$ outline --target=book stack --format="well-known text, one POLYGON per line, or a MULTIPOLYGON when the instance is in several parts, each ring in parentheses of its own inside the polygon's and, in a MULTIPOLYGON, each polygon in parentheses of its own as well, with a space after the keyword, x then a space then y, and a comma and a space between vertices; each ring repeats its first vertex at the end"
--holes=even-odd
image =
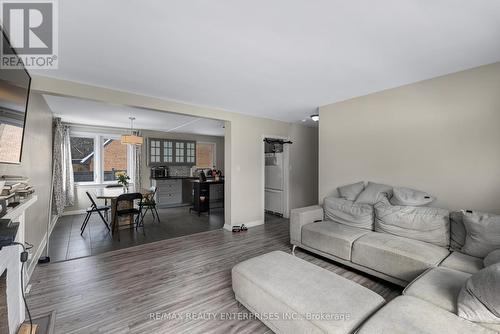
POLYGON ((29 185, 29 178, 23 176, 7 175, 3 175, 0 180, 0 186, 3 182, 3 186, 1 189, 0 200, 10 200, 9 202, 13 200, 12 198, 18 196, 24 198, 30 195, 34 192, 34 188, 29 185))

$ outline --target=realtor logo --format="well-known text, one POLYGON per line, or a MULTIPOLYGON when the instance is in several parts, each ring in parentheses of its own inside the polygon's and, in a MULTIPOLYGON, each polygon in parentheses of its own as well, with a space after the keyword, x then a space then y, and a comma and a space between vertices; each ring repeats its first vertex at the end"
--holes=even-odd
POLYGON ((56 69, 58 64, 57 15, 57 2, 54 0, 33 0, 29 1, 13 0, 0 0, 1 8, 2 27, 4 34, 8 37, 10 44, 2 37, 0 66, 3 68, 19 68, 23 63, 26 68, 37 69, 56 69))

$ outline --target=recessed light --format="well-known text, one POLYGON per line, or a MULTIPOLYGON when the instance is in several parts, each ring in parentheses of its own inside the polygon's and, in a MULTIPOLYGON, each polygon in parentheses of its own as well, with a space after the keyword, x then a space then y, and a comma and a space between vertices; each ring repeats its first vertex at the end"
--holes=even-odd
POLYGON ((314 114, 309 117, 315 122, 318 122, 319 120, 319 114, 314 114))

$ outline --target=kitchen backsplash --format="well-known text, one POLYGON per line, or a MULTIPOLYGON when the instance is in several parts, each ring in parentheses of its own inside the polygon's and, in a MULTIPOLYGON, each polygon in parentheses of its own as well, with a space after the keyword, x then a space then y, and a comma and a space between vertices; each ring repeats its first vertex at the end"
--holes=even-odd
POLYGON ((169 166, 168 168, 169 172, 169 176, 174 177, 186 177, 190 176, 190 172, 191 168, 190 166, 169 166))

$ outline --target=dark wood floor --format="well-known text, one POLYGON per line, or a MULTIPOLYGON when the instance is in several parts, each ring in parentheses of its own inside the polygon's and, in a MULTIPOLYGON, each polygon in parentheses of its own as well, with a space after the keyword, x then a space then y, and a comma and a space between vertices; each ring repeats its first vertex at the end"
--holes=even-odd
POLYGON ((80 228, 84 219, 85 215, 78 215, 64 216, 59 219, 50 237, 49 255, 52 262, 57 262, 104 253, 108 251, 130 247, 166 239, 198 233, 222 228, 224 224, 224 209, 214 209, 209 216, 205 214, 200 216, 189 213, 189 207, 178 207, 180 208, 159 209, 160 222, 152 220, 152 216, 149 211, 144 219, 145 229, 144 234, 141 228, 137 230, 133 229, 120 230, 120 242, 116 236, 112 237, 97 214, 92 215, 83 235, 80 235, 80 228))
MULTIPOLYGON (((239 312, 246 314, 247 310, 237 304, 232 291, 230 269, 238 262, 274 250, 290 251, 288 221, 283 219, 273 219, 264 225, 252 228, 246 232, 234 233, 223 230, 216 230, 147 244, 74 260, 37 266, 31 280, 32 288, 27 300, 34 315, 56 310, 56 333, 236 333, 264 333, 269 331, 259 320, 215 320, 193 319, 195 315, 203 315, 239 312), (163 319, 153 320, 150 313, 164 313, 163 319), (164 316, 171 316, 170 321, 164 316)), ((389 300, 401 293, 400 289, 393 285, 335 264, 298 249, 297 256, 354 281, 374 291, 389 300)))

